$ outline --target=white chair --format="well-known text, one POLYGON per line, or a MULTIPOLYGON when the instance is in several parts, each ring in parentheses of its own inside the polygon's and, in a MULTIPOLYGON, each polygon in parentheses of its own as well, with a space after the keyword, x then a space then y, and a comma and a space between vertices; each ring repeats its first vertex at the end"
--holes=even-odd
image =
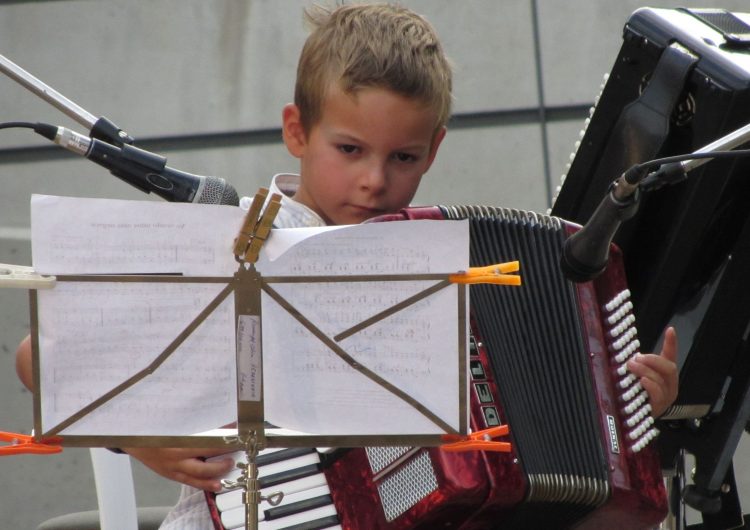
POLYGON ((90 451, 92 460, 99 510, 101 530, 138 530, 138 518, 130 457, 125 454, 117 454, 106 449, 92 448, 90 451))
POLYGON ((115 453, 106 449, 92 448, 90 452, 92 460, 99 510, 73 513, 53 518, 42 523, 36 530, 156 530, 166 515, 169 507, 137 508, 131 463, 128 455, 115 453))

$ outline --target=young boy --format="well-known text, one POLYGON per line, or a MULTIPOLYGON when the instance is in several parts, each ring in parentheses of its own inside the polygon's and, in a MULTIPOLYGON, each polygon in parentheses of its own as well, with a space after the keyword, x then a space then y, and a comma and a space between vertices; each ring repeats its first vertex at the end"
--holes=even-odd
MULTIPOLYGON (((306 13, 314 28, 302 51, 298 68, 294 102, 283 108, 283 139, 290 153, 300 160, 300 175, 276 175, 270 189, 282 195, 282 207, 275 224, 276 228, 353 224, 409 206, 423 175, 430 168, 445 134, 451 106, 451 69, 434 30, 423 18, 406 9, 387 5, 342 6, 332 11, 317 8, 306 13)), ((126 451, 163 476, 185 484, 179 503, 162 528, 211 528, 202 490, 220 490, 219 478, 231 469, 233 461, 205 462, 201 458, 222 452, 215 450, 131 448, 126 451)), ((662 355, 645 355, 630 364, 633 372, 640 377, 652 400, 655 414, 661 414, 675 398, 677 389, 676 350, 674 332, 669 330, 662 355)), ((27 343, 19 348, 19 373, 30 363, 22 358, 29 356, 27 343)))

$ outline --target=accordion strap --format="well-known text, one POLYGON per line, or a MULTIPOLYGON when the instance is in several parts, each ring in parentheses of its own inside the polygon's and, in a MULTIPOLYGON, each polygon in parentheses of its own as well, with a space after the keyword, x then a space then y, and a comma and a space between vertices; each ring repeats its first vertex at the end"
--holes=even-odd
POLYGON ((610 182, 632 165, 652 159, 657 155, 669 133, 671 115, 684 88, 687 77, 698 60, 698 58, 676 42, 664 50, 647 85, 639 97, 624 108, 614 125, 613 132, 597 169, 597 174, 606 171, 610 182))

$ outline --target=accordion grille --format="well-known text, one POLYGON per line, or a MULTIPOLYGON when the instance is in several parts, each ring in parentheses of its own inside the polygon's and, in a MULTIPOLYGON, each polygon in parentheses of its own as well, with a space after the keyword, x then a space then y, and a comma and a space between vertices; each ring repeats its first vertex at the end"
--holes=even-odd
POLYGON ((561 503, 586 510, 604 502, 609 497, 608 464, 601 442, 596 398, 591 379, 581 319, 574 288, 560 272, 559 261, 565 231, 561 219, 529 212, 484 206, 442 206, 443 213, 447 219, 469 219, 471 239, 470 261, 473 267, 519 259, 523 281, 523 288, 500 288, 490 285, 471 286, 472 314, 487 350, 516 449, 529 484, 527 502, 532 503, 561 503))
MULTIPOLYGON (((386 476, 378 485, 378 491, 387 522, 389 522, 408 510, 438 488, 437 478, 430 458, 427 452, 421 450, 415 457, 408 460, 405 464, 386 476)), ((382 451, 388 453, 389 448, 368 448, 368 458, 372 461, 373 455, 382 451)))
POLYGON ((365 448, 366 454, 373 474, 377 474, 395 463, 405 455, 408 454, 411 449, 410 447, 398 446, 388 446, 384 447, 369 447, 365 448))

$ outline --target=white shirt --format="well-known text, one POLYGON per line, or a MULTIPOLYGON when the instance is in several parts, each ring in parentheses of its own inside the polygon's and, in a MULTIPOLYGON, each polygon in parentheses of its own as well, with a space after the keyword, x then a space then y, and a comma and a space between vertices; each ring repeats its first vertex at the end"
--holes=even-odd
MULTIPOLYGON (((319 227, 326 226, 325 222, 319 215, 309 208, 301 203, 296 201, 292 198, 299 188, 300 182, 300 178, 298 174, 278 174, 273 177, 269 190, 269 196, 275 193, 282 195, 281 207, 274 221, 274 228, 319 227)), ((248 210, 252 201, 252 197, 242 197, 240 201, 240 207, 246 210, 248 210)))

